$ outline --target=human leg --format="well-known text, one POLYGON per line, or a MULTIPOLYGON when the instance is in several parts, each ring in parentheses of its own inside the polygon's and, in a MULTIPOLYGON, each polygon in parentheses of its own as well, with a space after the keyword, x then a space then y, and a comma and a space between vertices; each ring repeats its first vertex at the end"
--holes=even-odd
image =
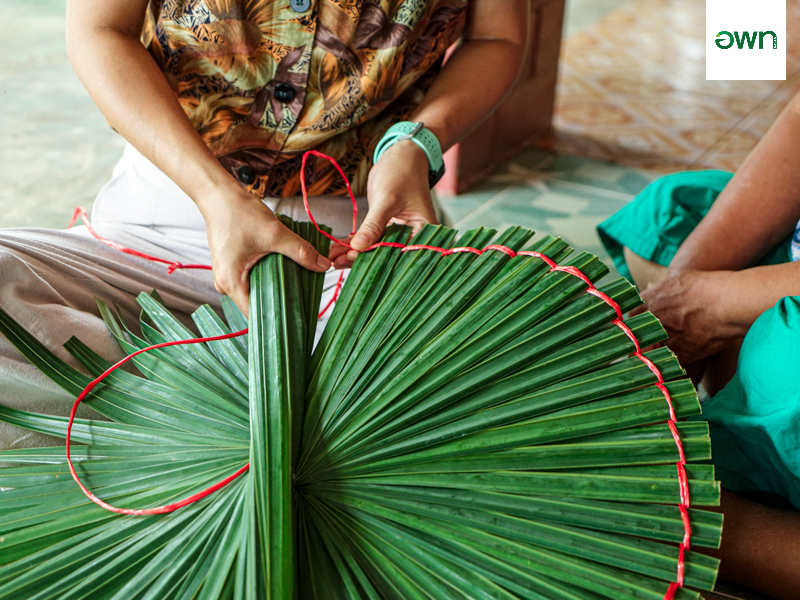
MULTIPOLYGON (((190 313, 205 302, 219 309, 219 297, 210 270, 179 270, 169 276, 164 265, 123 253, 94 238, 81 226, 69 231, 22 229, 0 231, 0 306, 66 362, 77 366, 62 346, 71 336, 76 336, 106 358, 121 357, 121 351, 99 317, 95 297, 117 306, 127 322, 136 323, 139 312, 136 295, 156 289, 172 312, 187 325, 191 325, 190 313)), ((100 191, 92 213, 92 226, 102 237, 158 258, 190 264, 210 264, 211 259, 203 219, 191 199, 131 146, 127 146, 110 182, 100 191)), ((31 365, 0 335, 0 403, 19 409, 58 415, 67 415, 73 400, 31 365)), ((319 221, 332 227, 336 236, 345 238, 353 224, 350 200, 344 197, 310 198, 312 211, 319 221)), ((0 423, 0 449, 59 443, 55 439, 0 423)), ((302 199, 268 202, 270 207, 297 219, 308 219, 302 199)), ((339 273, 331 271, 326 278, 321 306, 326 306, 335 294, 339 273)), ((366 214, 366 198, 358 199, 360 218, 366 214)), ((319 333, 330 315, 330 309, 320 318, 319 333)))
POLYGON ((666 274, 668 268, 651 260, 645 259, 626 246, 622 247, 624 259, 630 272, 633 281, 639 290, 646 290, 649 286, 662 280, 666 274))
POLYGON ((783 600, 800 598, 800 513, 771 506, 779 501, 788 508, 800 509, 800 393, 796 387, 797 366, 800 362, 800 354, 796 342, 800 333, 800 298, 783 298, 775 307, 763 313, 750 329, 741 346, 738 371, 727 387, 704 404, 701 419, 708 420, 712 442, 712 459, 724 489, 720 510, 725 516, 721 548, 715 555, 722 560, 720 576, 783 600))
POLYGON ((744 585, 770 595, 779 600, 797 600, 800 596, 800 513, 772 507, 749 500, 728 490, 723 490, 720 511, 724 516, 724 527, 721 547, 718 551, 703 550, 721 560, 720 576, 726 580, 744 585))
MULTIPOLYGON (((190 322, 190 313, 204 302, 219 308, 219 299, 209 272, 178 272, 167 276, 165 266, 121 253, 94 239, 81 228, 71 232, 36 229, 0 230, 0 307, 61 358, 73 366, 78 366, 62 346, 73 334, 106 358, 119 358, 123 354, 100 318, 95 297, 117 306, 127 322, 137 322, 139 310, 135 296, 157 289, 169 308, 186 323, 190 322)), ((0 403, 13 408, 64 416, 69 413, 73 399, 31 365, 4 337, 0 335, 0 403)), ((0 449, 26 447, 58 443, 54 438, 26 431, 7 424, 0 424, 0 449)), ((167 258, 189 262, 193 256, 168 253, 167 258)), ((84 408, 85 415, 94 413, 84 408)))
MULTIPOLYGON (((728 348, 706 359, 684 366, 693 382, 697 385, 701 385, 708 395, 712 396, 721 391, 733 377, 736 371, 741 340, 728 348)), ((662 280, 666 275, 667 267, 641 257, 628 248, 624 247, 623 254, 634 283, 639 290, 646 290, 649 286, 662 280)))
MULTIPOLYGON (((725 517, 722 545, 717 555, 722 560, 721 576, 784 600, 800 598, 800 514, 756 503, 739 494, 753 493, 784 498, 800 509, 800 463, 797 458, 800 447, 800 398, 797 394, 796 381, 800 359, 796 345, 800 330, 800 300, 787 298, 762 316, 753 326, 743 344, 741 340, 698 365, 687 365, 687 369, 697 382, 700 378, 694 369, 703 375, 703 386, 713 398, 702 407, 711 430, 713 461, 725 489, 721 509, 725 517)), ((684 212, 663 208, 678 202, 674 196, 662 196, 660 203, 651 194, 638 211, 627 214, 636 218, 617 221, 612 230, 621 235, 616 238, 618 254, 637 286, 643 290, 664 276, 667 266, 665 247, 677 248, 682 240, 672 243, 661 232, 676 232, 676 221, 692 222, 684 212), (656 244, 660 250, 648 254, 646 245, 639 245, 642 231, 650 232, 643 237, 662 240, 656 244), (627 236, 626 230, 634 231, 637 235, 627 236), (660 218, 669 213, 672 218, 660 218)), ((764 261, 768 264, 790 259, 785 247, 774 249, 764 261)))

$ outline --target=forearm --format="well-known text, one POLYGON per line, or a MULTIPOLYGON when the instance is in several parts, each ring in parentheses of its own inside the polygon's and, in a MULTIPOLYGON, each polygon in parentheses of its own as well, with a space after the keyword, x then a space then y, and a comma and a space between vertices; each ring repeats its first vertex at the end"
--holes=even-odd
POLYGON ((416 121, 422 121, 438 138, 444 151, 456 143, 491 113, 511 87, 517 76, 524 50, 527 8, 526 2, 510 1, 499 11, 491 2, 477 2, 470 6, 470 12, 463 41, 452 54, 422 103, 411 118, 416 121))
POLYGON ((758 317, 776 304, 777 301, 786 296, 800 296, 800 261, 777 265, 761 266, 734 272, 728 272, 718 294, 718 307, 722 319, 733 327, 743 336, 758 317))
POLYGON ((790 233, 800 218, 800 154, 797 149, 797 141, 800 137, 800 94, 789 105, 749 156, 717 199, 708 214, 682 245, 670 265, 670 269, 727 270, 741 270, 753 264, 790 233))
POLYGON ((182 109, 173 91, 153 59, 138 39, 138 31, 134 28, 107 26, 84 21, 83 15, 93 3, 77 3, 73 1, 68 8, 68 22, 67 43, 69 56, 74 69, 96 103, 113 127, 200 205, 204 199, 212 197, 215 190, 237 185, 234 179, 223 169, 201 138, 182 109))
POLYGON ((445 151, 455 144, 489 115, 512 85, 519 65, 518 61, 521 50, 514 44, 502 41, 468 41, 455 52, 427 94, 425 100, 412 116, 412 120, 423 122, 436 135, 445 151), (493 70, 497 60, 509 61, 503 69, 493 70))

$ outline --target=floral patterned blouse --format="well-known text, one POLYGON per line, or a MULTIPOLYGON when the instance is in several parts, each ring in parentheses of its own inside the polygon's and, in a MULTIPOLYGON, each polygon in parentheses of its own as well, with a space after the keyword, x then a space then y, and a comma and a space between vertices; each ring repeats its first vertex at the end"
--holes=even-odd
MULTIPOLYGON (((283 197, 299 195, 300 160, 304 151, 314 148, 337 159, 352 181, 355 194, 364 195, 373 149, 391 123, 406 119, 419 104, 440 67, 445 51, 463 30, 466 0, 150 0, 142 39, 170 83, 188 117, 218 159, 246 188, 260 197, 283 197)), ((344 193, 344 187, 327 161, 315 161, 306 174, 311 195, 344 193)))

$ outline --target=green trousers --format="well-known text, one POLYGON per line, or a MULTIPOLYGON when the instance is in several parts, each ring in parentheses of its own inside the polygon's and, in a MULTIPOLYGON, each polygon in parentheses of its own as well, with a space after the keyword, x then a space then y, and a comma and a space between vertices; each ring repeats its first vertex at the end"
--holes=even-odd
MULTIPOLYGON (((709 423, 712 441, 712 461, 723 486, 736 492, 773 500, 780 499, 800 510, 800 296, 784 298, 758 318, 746 335, 741 351, 736 375, 724 389, 704 404, 702 418, 709 423)), ((642 257, 667 267, 682 243, 705 215, 732 175, 722 171, 700 171, 675 174, 658 179, 651 184, 627 206, 597 227, 600 237, 620 272, 630 279, 630 272, 623 257, 623 246, 642 257)), ((778 264, 792 261, 792 239, 791 235, 761 259, 760 265, 778 264)))

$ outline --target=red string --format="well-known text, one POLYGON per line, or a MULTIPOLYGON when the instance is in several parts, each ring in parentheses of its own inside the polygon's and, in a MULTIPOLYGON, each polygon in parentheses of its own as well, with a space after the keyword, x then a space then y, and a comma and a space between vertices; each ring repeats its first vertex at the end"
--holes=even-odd
MULTIPOLYGON (((512 258, 520 256, 537 258, 545 262, 552 272, 562 272, 581 279, 587 286, 585 292, 595 296, 613 309, 616 318, 611 322, 621 329, 634 345, 634 356, 643 362, 656 377, 656 385, 663 395, 668 407, 668 425, 678 451, 677 473, 679 484, 679 507, 685 535, 679 547, 676 581, 670 584, 663 600, 673 600, 677 592, 684 584, 685 562, 685 552, 690 548, 691 528, 688 511, 690 504, 690 497, 684 449, 676 424, 677 420, 671 395, 665 385, 663 375, 654 362, 643 354, 638 340, 633 332, 624 322, 621 306, 609 296, 596 288, 590 279, 575 266, 560 266, 541 252, 531 251, 516 252, 505 245, 492 244, 482 249, 463 247, 449 249, 425 245, 406 245, 398 243, 381 242, 372 245, 364 251, 370 251, 380 247, 398 248, 401 252, 423 250, 434 251, 446 256, 457 253, 468 252, 480 255, 490 250, 502 252, 512 258)), ((87 496, 98 505, 117 513, 135 515, 168 513, 201 499, 226 485, 248 469, 247 464, 232 475, 200 493, 170 505, 148 509, 120 509, 109 505, 92 494, 80 481, 70 459, 69 449, 71 428, 76 410, 81 401, 106 377, 117 368, 140 353, 167 346, 221 340, 245 334, 247 330, 212 338, 203 338, 158 344, 135 352, 111 367, 87 386, 78 397, 72 409, 67 431, 67 458, 72 476, 87 496)), ((305 177, 307 158, 311 155, 330 161, 344 180, 353 208, 352 235, 357 229, 357 203, 346 175, 335 159, 312 149, 303 155, 300 181, 304 204, 309 218, 319 232, 335 243, 352 250, 346 242, 337 239, 320 228, 313 216, 309 205, 305 177)), ((85 210, 77 208, 70 227, 80 215, 93 235, 108 245, 124 252, 170 265, 170 272, 180 268, 211 268, 203 265, 185 265, 156 258, 131 250, 102 238, 95 233, 88 222, 85 210)), ((319 314, 320 318, 338 298, 343 278, 343 271, 339 278, 331 300, 319 314)))
POLYGON ((197 264, 191 264, 185 265, 178 261, 170 261, 149 255, 145 253, 129 248, 100 236, 93 228, 89 219, 86 209, 82 207, 76 207, 74 211, 72 219, 69 224, 68 229, 73 227, 79 216, 88 231, 97 239, 103 243, 121 252, 148 260, 168 265, 167 272, 171 274, 178 269, 203 269, 210 270, 213 268, 209 265, 197 264))
POLYGON ((91 393, 94 388, 114 371, 138 355, 155 349, 179 345, 215 341, 233 338, 246 334, 249 330, 245 329, 237 332, 211 337, 165 342, 136 351, 116 363, 87 385, 74 402, 70 415, 66 435, 66 456, 69 468, 73 478, 87 497, 93 502, 112 512, 128 515, 152 515, 169 513, 202 499, 225 486, 249 469, 249 463, 228 477, 206 489, 184 499, 171 504, 147 509, 128 509, 115 507, 105 502, 90 492, 80 480, 71 460, 70 452, 71 430, 77 409, 83 400, 91 393))
POLYGON ((338 299, 342 286, 344 278, 344 269, 340 273, 335 286, 333 295, 327 304, 322 308, 318 314, 318 319, 321 319, 326 312, 335 304, 338 299))

